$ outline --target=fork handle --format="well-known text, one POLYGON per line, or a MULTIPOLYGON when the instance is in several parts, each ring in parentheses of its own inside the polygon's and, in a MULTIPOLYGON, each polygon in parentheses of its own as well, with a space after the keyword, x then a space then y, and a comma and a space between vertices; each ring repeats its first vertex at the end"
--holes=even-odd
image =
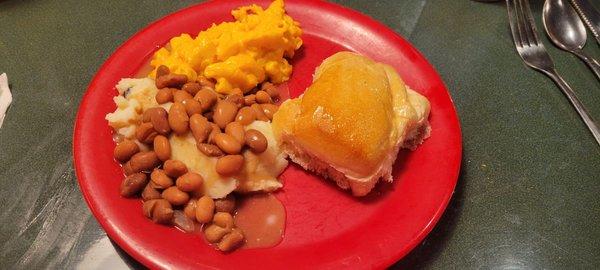
POLYGON ((589 114, 584 106, 580 101, 573 90, 571 88, 557 72, 555 69, 550 70, 545 72, 559 87, 562 91, 567 97, 589 129, 599 145, 600 145, 600 129, 598 126, 589 114))
POLYGON ((592 70, 598 79, 600 80, 600 64, 598 61, 581 50, 576 50, 572 52, 585 62, 592 70))

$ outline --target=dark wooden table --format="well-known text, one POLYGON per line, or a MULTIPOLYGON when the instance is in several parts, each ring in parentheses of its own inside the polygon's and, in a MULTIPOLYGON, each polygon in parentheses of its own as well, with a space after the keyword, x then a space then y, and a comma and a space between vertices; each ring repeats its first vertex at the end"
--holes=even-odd
MULTIPOLYGON (((502 2, 490 4, 469 1, 427 0, 383 1, 339 0, 340 4, 356 9, 384 23, 402 35, 424 54, 436 68, 449 88, 461 119, 464 143, 463 167, 455 194, 446 212, 429 237, 393 268, 428 269, 600 269, 600 149, 566 99, 548 78, 525 67, 517 55, 509 33, 506 9, 502 2)), ((167 14, 197 2, 188 0, 173 1, 145 0, 134 1, 46 0, 31 1, 0 0, 0 73, 6 72, 13 90, 14 102, 0 131, 0 261, 3 269, 59 268, 112 269, 141 266, 111 243, 90 212, 81 195, 74 175, 71 144, 74 119, 81 98, 91 78, 102 63, 122 42, 149 23, 167 14)), ((558 68, 596 118, 600 120, 600 84, 584 64, 573 56, 557 49, 543 38, 558 68)), ((532 7, 541 30, 541 1, 532 0, 532 7)), ((586 51, 600 59, 600 47, 590 39, 586 51)))

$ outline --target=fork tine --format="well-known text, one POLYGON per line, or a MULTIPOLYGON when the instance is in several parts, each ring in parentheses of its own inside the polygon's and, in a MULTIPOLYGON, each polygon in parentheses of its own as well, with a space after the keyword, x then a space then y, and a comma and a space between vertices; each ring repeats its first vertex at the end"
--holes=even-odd
POLYGON ((517 18, 517 14, 515 8, 515 0, 507 0, 507 5, 509 21, 510 26, 514 42, 517 47, 517 48, 522 47, 522 40, 519 29, 519 23, 517 18))
POLYGON ((523 13, 525 17, 526 21, 526 25, 530 26, 528 27, 529 30, 531 34, 529 40, 536 44, 536 45, 540 44, 540 41, 537 32, 535 21, 532 14, 530 7, 529 0, 519 0, 522 2, 523 8, 523 13))
POLYGON ((522 0, 515 0, 515 7, 516 15, 520 33, 521 33, 522 37, 522 41, 524 46, 531 46, 532 44, 529 37, 530 37, 529 28, 527 24, 527 22, 525 18, 523 5, 522 0))

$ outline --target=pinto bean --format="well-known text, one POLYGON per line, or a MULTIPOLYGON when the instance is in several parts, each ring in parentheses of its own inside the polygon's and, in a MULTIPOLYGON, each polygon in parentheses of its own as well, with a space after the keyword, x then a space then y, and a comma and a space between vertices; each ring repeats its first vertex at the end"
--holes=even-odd
POLYGON ((136 173, 126 177, 123 181, 120 187, 120 192, 121 196, 126 197, 133 197, 141 192, 148 182, 147 176, 143 173, 136 173))
POLYGON ((114 150, 113 154, 114 154, 115 159, 123 163, 127 162, 132 156, 140 151, 140 149, 138 145, 134 142, 130 140, 124 140, 118 144, 117 145, 114 150))
POLYGON ((180 135, 184 135, 189 129, 189 118, 186 111, 185 107, 182 103, 176 102, 171 107, 169 111, 168 117, 168 121, 171 128, 176 134, 180 135))

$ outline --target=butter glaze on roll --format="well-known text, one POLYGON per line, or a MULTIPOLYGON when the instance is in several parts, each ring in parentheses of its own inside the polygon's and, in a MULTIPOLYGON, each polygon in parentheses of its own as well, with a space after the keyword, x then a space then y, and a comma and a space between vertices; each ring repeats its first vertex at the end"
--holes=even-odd
POLYGON ((324 177, 334 180, 341 189, 350 189, 355 196, 363 196, 369 193, 381 178, 389 182, 393 180, 391 175, 392 167, 400 148, 415 149, 430 133, 428 118, 430 107, 429 101, 423 96, 408 88, 393 68, 388 65, 375 62, 368 58, 352 52, 339 52, 326 59, 315 71, 313 83, 301 97, 285 101, 273 118, 273 131, 278 142, 293 161, 306 169, 324 177))

